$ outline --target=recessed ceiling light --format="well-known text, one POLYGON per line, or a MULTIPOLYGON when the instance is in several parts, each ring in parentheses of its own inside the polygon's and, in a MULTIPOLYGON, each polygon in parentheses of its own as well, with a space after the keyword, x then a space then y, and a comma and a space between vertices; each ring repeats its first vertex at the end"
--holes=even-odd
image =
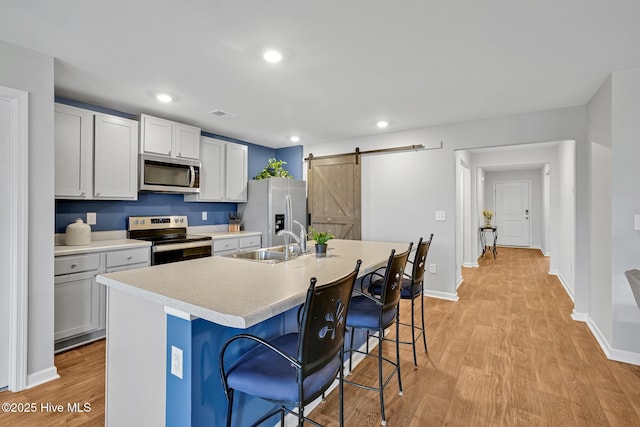
POLYGON ((282 55, 279 51, 273 50, 267 50, 263 55, 264 60, 271 63, 277 63, 281 61, 282 59, 282 55))
POLYGON ((300 141, 300 137, 295 135, 289 138, 291 142, 292 142, 296 143, 300 141))
POLYGON ((376 123, 376 126, 379 128, 386 128, 389 124, 389 122, 387 121, 381 120, 376 123))
POLYGON ((172 101, 173 99, 170 95, 162 93, 156 95, 157 100, 164 103, 168 103, 172 101))

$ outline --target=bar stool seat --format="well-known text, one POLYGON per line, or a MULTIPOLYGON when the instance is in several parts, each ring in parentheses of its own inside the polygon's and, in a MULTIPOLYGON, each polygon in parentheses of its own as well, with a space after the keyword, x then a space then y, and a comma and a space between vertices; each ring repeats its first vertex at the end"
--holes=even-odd
MULTIPOLYGON (((219 362, 224 390, 228 401, 227 414, 227 427, 232 425, 234 394, 238 392, 258 397, 275 404, 276 408, 250 425, 257 426, 277 414, 280 414, 280 424, 284 427, 285 413, 294 413, 298 419, 298 426, 302 426, 305 421, 320 426, 320 424, 304 416, 304 407, 326 392, 338 376, 340 425, 344 425, 343 408, 343 378, 344 338, 346 330, 346 319, 356 278, 361 264, 358 259, 354 271, 330 283, 316 286, 317 279, 312 277, 305 301, 298 313, 298 331, 267 340, 251 334, 240 334, 232 337, 224 344, 219 357, 219 362), (233 361, 226 353, 235 342, 244 342, 245 346, 253 342, 254 346, 233 361)), ((243 416, 242 425, 248 421, 243 416)))

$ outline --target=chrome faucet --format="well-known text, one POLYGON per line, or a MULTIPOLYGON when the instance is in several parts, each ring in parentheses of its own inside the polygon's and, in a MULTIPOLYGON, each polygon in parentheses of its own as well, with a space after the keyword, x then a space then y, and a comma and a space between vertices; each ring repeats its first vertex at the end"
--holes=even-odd
POLYGON ((300 236, 297 236, 293 231, 289 230, 282 230, 277 233, 278 236, 284 236, 285 240, 285 259, 289 259, 290 251, 290 238, 294 239, 298 245, 300 254, 305 254, 307 249, 306 245, 307 239, 307 234, 303 225, 297 221, 292 221, 300 227, 300 236))
POLYGON ((301 249, 300 239, 296 235, 296 234, 289 230, 282 230, 277 233, 278 236, 284 236, 285 242, 285 260, 288 260, 290 256, 290 238, 293 237, 293 238, 298 244, 301 249))
POLYGON ((307 234, 305 228, 302 224, 297 221, 294 220, 292 221, 300 227, 300 234, 298 242, 300 249, 301 253, 303 254, 307 252, 307 234))

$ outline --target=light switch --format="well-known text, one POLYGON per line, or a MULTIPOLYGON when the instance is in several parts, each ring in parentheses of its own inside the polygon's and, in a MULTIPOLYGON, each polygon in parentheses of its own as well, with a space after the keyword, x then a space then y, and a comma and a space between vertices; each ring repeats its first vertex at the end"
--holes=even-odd
POLYGON ((94 212, 87 212, 87 224, 90 225, 95 225, 96 223, 96 213, 94 212))
POLYGON ((208 216, 207 212, 205 211, 203 211, 202 214, 202 220, 205 221, 207 220, 208 216))
POLYGON ((445 211, 436 211, 435 214, 435 220, 438 221, 445 221, 445 211))
POLYGON ((640 215, 634 215, 634 230, 640 230, 640 215))

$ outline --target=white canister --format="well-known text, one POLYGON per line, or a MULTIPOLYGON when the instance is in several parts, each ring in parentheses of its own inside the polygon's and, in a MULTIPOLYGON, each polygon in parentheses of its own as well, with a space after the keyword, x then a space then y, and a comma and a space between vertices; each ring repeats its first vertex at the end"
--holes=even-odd
POLYGON ((91 241, 91 227, 87 224, 85 224, 81 218, 77 218, 75 222, 68 225, 66 229, 66 245, 72 246, 83 245, 88 245, 91 241))

